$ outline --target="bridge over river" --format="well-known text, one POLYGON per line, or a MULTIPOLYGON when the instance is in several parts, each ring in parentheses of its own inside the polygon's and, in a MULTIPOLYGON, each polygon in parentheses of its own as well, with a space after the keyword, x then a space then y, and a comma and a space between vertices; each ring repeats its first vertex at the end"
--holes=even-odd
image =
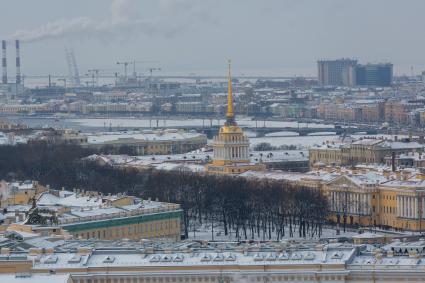
MULTIPOLYGON (((378 134, 378 129, 371 127, 332 127, 334 126, 316 128, 318 127, 263 127, 241 126, 242 129, 246 132, 250 132, 255 133, 256 137, 262 137, 268 134, 276 133, 272 137, 286 136, 291 135, 288 133, 296 133, 300 136, 305 136, 310 135, 321 136, 334 135, 351 134, 359 132, 363 132, 367 134, 378 134)), ((208 138, 212 138, 213 136, 217 135, 220 128, 220 126, 216 125, 209 126, 201 125, 195 125, 191 126, 173 126, 173 128, 184 129, 188 131, 193 130, 206 134, 208 138)))

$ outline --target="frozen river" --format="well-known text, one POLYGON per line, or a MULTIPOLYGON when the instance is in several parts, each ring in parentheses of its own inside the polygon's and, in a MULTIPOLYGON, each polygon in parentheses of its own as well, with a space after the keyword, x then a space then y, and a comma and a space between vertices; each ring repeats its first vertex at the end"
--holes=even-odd
MULTIPOLYGON (((157 122, 156 119, 151 119, 144 117, 104 118, 65 118, 43 117, 33 117, 14 116, 6 118, 10 121, 25 123, 31 127, 46 127, 69 128, 85 132, 90 131, 102 131, 132 129, 141 127, 145 128, 150 126, 155 127, 157 122)), ((325 136, 317 136, 313 135, 305 136, 298 136, 298 134, 293 132, 277 132, 268 134, 264 137, 257 138, 253 132, 245 132, 250 138, 251 146, 263 142, 267 142, 274 146, 287 145, 295 145, 301 148, 307 148, 315 144, 320 144, 326 141, 336 140, 338 137, 333 133, 329 133, 325 136)), ((297 122, 261 120, 256 121, 245 117, 238 117, 237 120, 240 126, 245 127, 261 127, 265 126, 270 128, 289 127, 329 128, 334 126, 331 124, 309 123, 299 123, 297 122)), ((220 125, 224 124, 224 119, 209 119, 173 117, 158 120, 158 126, 163 128, 199 126, 220 125)))
MULTIPOLYGON (((34 127, 45 127, 50 126, 66 128, 65 127, 81 130, 99 130, 112 128, 113 130, 117 129, 147 127, 156 127, 157 123, 157 119, 151 119, 147 117, 135 117, 113 118, 107 118, 103 117, 99 118, 65 118, 43 117, 32 117, 14 116, 8 118, 9 120, 22 122, 34 127)), ((267 127, 271 128, 286 127, 298 127, 321 128, 327 128, 334 126, 331 124, 309 123, 304 123, 281 121, 260 120, 256 121, 249 118, 242 117, 237 119, 238 123, 241 127, 267 127)), ((173 117, 171 118, 164 118, 158 119, 158 127, 164 127, 206 126, 214 125, 212 126, 222 125, 225 120, 223 119, 205 119, 195 118, 173 117)))

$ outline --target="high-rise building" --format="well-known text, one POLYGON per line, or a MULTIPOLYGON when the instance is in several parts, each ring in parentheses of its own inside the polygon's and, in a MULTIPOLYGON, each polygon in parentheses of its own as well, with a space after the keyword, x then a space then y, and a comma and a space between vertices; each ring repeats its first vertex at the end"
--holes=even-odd
POLYGON ((231 76, 230 62, 229 60, 228 83, 227 111, 225 124, 220 128, 219 135, 214 137, 213 146, 213 163, 207 165, 206 170, 211 173, 226 174, 239 174, 249 170, 265 170, 266 166, 263 164, 252 163, 249 154, 249 141, 247 136, 243 132, 236 122, 233 109, 232 83, 231 76))
POLYGON ((390 86, 392 82, 393 74, 393 66, 391 63, 387 63, 371 64, 370 63, 363 65, 358 64, 355 68, 356 85, 361 86, 377 86, 381 87, 390 86))
POLYGON ((357 65, 357 60, 346 58, 341 59, 333 60, 320 60, 316 63, 318 63, 318 76, 319 84, 323 86, 350 86, 354 84, 354 79, 352 75, 353 73, 349 71, 352 67, 357 65))

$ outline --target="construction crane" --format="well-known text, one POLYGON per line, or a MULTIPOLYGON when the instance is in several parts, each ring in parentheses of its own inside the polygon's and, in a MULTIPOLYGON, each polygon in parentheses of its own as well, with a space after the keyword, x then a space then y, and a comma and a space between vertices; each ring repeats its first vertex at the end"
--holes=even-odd
POLYGON ((154 71, 161 71, 161 68, 157 68, 151 67, 152 68, 148 68, 148 69, 150 73, 150 78, 152 78, 153 72, 154 71))
POLYGON ((124 78, 127 79, 127 69, 128 65, 134 64, 132 63, 134 62, 125 61, 121 61, 123 62, 118 62, 115 64, 119 65, 123 65, 124 67, 124 78))
POLYGON ((133 60, 132 65, 133 63, 133 75, 135 79, 137 78, 136 67, 136 63, 157 63, 157 61, 147 60, 140 61, 136 60, 133 60))
POLYGON ((72 47, 65 47, 66 57, 68 66, 69 78, 70 82, 75 86, 81 85, 80 84, 80 78, 75 56, 74 51, 72 47))
POLYGON ((98 86, 99 79, 99 75, 100 69, 91 69, 89 70, 88 71, 88 75, 91 75, 92 79, 92 86, 94 87, 96 81, 96 86, 98 86))

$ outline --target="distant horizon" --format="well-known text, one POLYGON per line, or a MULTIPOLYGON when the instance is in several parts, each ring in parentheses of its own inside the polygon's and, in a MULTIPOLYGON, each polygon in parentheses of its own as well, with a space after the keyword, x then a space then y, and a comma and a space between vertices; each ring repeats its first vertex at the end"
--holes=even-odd
MULTIPOLYGON (((223 0, 155 0, 97 0, 87 1, 45 0, 39 1, 21 0, 6 2, 0 12, 0 39, 21 40, 22 74, 66 74, 68 68, 65 56, 65 46, 73 46, 80 73, 84 74, 90 69, 123 71, 115 65, 117 61, 147 60, 157 62, 141 65, 139 72, 145 72, 148 67, 160 66, 163 74, 179 74, 192 73, 220 75, 226 72, 226 60, 232 57, 235 74, 286 76, 317 76, 317 60, 323 58, 337 59, 342 57, 355 58, 361 63, 390 62, 394 65, 394 75, 411 75, 411 67, 418 76, 425 68, 423 53, 425 41, 421 36, 425 22, 422 12, 425 8, 425 1, 367 0, 346 1, 332 0, 311 1, 307 0, 269 0, 266 6, 262 1, 248 0, 227 1, 223 0)), ((14 44, 8 43, 8 74, 14 74, 14 44)))

